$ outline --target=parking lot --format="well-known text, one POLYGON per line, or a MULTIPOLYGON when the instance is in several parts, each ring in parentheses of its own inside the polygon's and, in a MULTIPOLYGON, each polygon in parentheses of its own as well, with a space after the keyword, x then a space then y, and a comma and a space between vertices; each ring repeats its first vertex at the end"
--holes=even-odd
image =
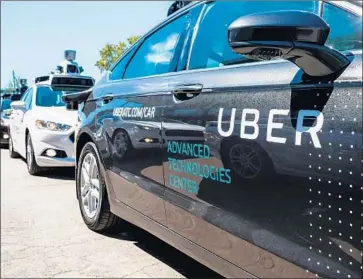
POLYGON ((1 148, 1 277, 101 277, 130 277, 188 278, 199 277, 216 277, 217 275, 205 267, 149 234, 129 224, 125 223, 108 235, 103 235, 92 232, 83 224, 75 195, 75 186, 73 169, 55 170, 50 170, 40 177, 30 176, 27 171, 25 162, 21 159, 10 159, 7 149, 1 148))

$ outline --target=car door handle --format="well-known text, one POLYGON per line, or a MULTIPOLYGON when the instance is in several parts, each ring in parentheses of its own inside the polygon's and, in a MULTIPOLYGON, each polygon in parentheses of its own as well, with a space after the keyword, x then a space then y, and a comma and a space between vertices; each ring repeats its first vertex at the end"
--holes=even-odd
POLYGON ((172 93, 175 97, 177 99, 183 101, 188 100, 197 96, 200 94, 203 88, 203 85, 201 84, 185 84, 181 85, 177 85, 173 90, 172 88, 172 93))
POLYGON ((106 94, 106 95, 102 97, 104 105, 105 104, 106 104, 112 101, 114 97, 114 95, 112 94, 106 94))

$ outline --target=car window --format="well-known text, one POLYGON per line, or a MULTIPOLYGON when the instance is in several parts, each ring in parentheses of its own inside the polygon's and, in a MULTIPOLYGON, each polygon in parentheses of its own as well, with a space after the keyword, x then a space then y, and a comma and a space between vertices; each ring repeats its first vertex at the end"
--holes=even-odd
POLYGON ((28 89, 23 95, 20 99, 20 100, 25 102, 25 100, 28 95, 30 89, 28 89))
POLYGON ((3 111, 11 108, 10 103, 11 105, 11 100, 6 99, 2 99, 1 102, 1 111, 3 111))
POLYGON ((26 110, 30 110, 32 106, 32 104, 33 90, 34 89, 30 88, 26 97, 24 101, 25 103, 25 108, 26 110))
POLYGON ((354 15, 331 4, 325 3, 323 10, 323 19, 329 24, 330 28, 330 33, 327 40, 326 45, 330 46, 340 51, 345 51, 349 50, 362 49, 362 18, 358 16, 354 15))
POLYGON ((117 64, 113 69, 111 73, 110 72, 109 80, 118 80, 122 78, 125 68, 126 67, 129 60, 132 56, 135 50, 135 48, 134 48, 126 54, 117 64))
POLYGON ((284 1, 276 2, 267 1, 263 2, 259 1, 246 1, 242 2, 236 1, 232 2, 222 1, 217 1, 212 3, 207 4, 203 13, 194 43, 192 47, 192 51, 189 64, 189 69, 195 69, 212 68, 235 64, 250 62, 255 60, 246 59, 244 55, 233 53, 228 42, 227 31, 230 24, 238 18, 245 15, 254 13, 283 10, 300 10, 318 13, 319 5, 319 1, 284 1))
POLYGON ((37 88, 36 99, 36 104, 37 106, 46 107, 58 107, 65 106, 65 104, 62 99, 62 95, 66 92, 62 91, 60 91, 52 90, 50 87, 44 86, 37 88))
POLYGON ((170 67, 177 43, 184 29, 186 20, 186 14, 169 23, 148 37, 140 47, 128 65, 124 75, 124 79, 156 75, 166 73, 170 71, 170 67))

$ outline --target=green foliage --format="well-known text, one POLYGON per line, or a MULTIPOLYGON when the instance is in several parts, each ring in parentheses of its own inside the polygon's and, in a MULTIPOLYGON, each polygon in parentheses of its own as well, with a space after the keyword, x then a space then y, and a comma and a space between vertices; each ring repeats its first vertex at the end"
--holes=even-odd
POLYGON ((140 37, 141 36, 132 36, 127 39, 127 40, 130 46, 134 44, 140 37))
POLYGON ((5 88, 3 88, 1 89, 1 93, 6 94, 13 93, 17 90, 16 89, 12 81, 9 81, 5 88))
POLYGON ((139 36, 132 36, 128 38, 127 39, 127 43, 123 42, 119 42, 118 44, 106 44, 102 50, 100 52, 100 59, 96 62, 95 66, 96 66, 100 69, 101 73, 106 70, 109 70, 110 68, 117 59, 131 46, 141 37, 139 36))

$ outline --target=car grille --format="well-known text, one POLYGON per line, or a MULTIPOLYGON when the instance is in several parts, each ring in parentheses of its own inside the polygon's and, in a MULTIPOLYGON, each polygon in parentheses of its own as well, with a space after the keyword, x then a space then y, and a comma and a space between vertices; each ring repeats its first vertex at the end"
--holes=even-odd
POLYGON ((73 132, 69 137, 69 139, 72 140, 70 141, 74 143, 74 141, 75 133, 73 132))

